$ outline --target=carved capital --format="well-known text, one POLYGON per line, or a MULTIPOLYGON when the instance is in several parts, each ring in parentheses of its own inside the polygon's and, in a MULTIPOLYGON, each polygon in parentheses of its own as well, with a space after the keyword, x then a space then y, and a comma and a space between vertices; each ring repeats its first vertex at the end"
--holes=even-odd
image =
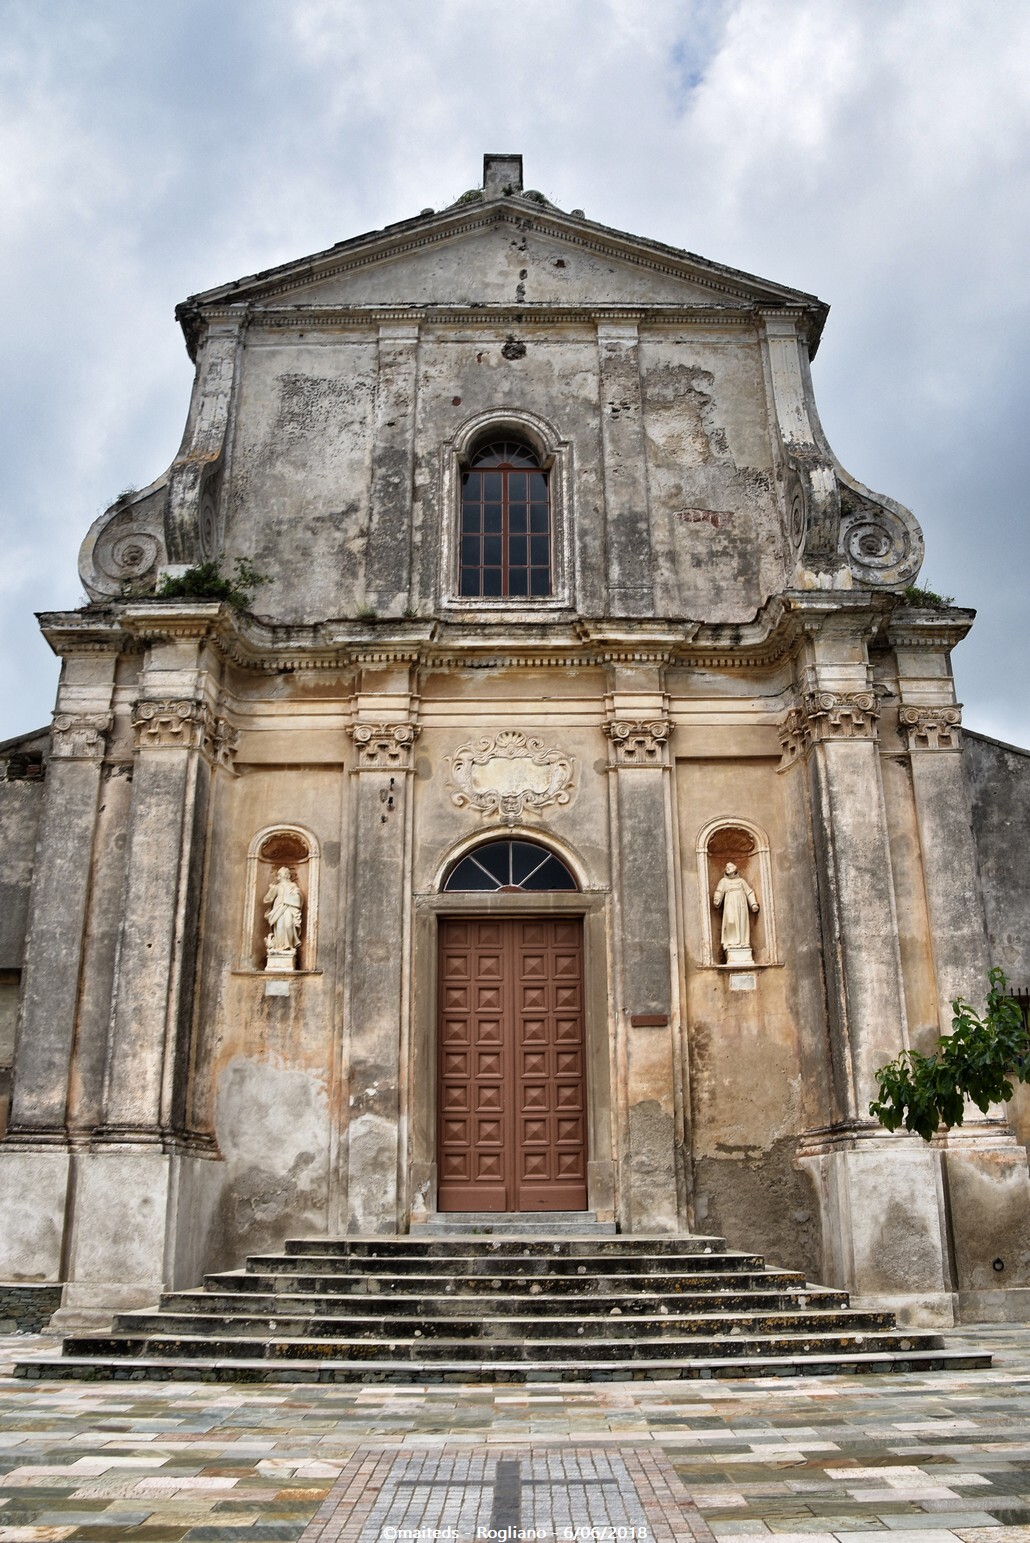
POLYGON ((91 713, 79 714, 58 713, 54 716, 52 727, 51 760, 102 760, 106 749, 106 736, 111 727, 112 719, 110 714, 91 713))
POLYGON ((787 712, 779 730, 783 759, 780 766, 789 765, 809 752, 813 745, 826 740, 853 739, 876 739, 878 732, 879 705, 874 691, 846 693, 818 691, 807 693, 787 712))
POLYGON ((631 766, 658 766, 666 764, 665 750, 673 728, 672 724, 663 719, 617 720, 605 722, 602 727, 612 746, 616 764, 631 766))
POLYGON ((169 749, 199 750, 214 764, 231 767, 238 737, 236 730, 223 718, 216 716, 205 703, 186 700, 139 701, 133 708, 132 721, 138 750, 169 749))
POLYGON ((925 750, 956 750, 961 748, 961 707, 957 704, 944 707, 934 707, 918 705, 901 706, 898 723, 899 732, 905 740, 910 751, 925 750))
POLYGON ((419 725, 408 722, 388 723, 368 723, 360 722, 350 726, 348 730, 354 741, 358 754, 358 770, 404 770, 410 766, 412 749, 416 738, 421 731, 419 725))

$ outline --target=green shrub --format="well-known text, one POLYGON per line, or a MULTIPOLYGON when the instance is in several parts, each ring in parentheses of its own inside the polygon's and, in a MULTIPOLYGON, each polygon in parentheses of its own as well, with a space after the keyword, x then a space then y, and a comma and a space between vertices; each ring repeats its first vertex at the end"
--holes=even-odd
POLYGON ((880 1096, 870 1106, 870 1112, 889 1132, 903 1126, 929 1142, 940 1127, 961 1126, 967 1097, 982 1111, 1013 1096, 1012 1080, 1030 1082, 1030 1046, 1020 1007, 1008 994, 1006 976, 997 967, 989 972, 990 985, 982 1018, 961 998, 953 1002, 952 1034, 939 1038, 935 1051, 928 1055, 908 1049, 875 1073, 880 1096))

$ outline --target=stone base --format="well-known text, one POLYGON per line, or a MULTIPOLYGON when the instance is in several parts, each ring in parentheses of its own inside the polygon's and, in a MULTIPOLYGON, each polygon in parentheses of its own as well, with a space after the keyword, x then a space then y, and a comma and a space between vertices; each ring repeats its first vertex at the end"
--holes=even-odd
POLYGON ((43 1147, 35 1149, 6 1144, 0 1148, 0 1255, 0 1279, 13 1282, 58 1282, 62 1277, 62 1252, 72 1156, 66 1147, 43 1147))
POLYGON ((1009 1289, 959 1292, 957 1298, 957 1322, 961 1324, 997 1324, 1030 1323, 1030 1288, 1018 1287, 1009 1289))
POLYGON ((850 1306, 859 1311, 889 1311, 894 1313, 898 1324, 905 1327, 951 1329, 959 1322, 958 1294, 943 1291, 936 1293, 880 1293, 870 1296, 854 1293, 850 1297, 850 1306))
POLYGON ((190 1151, 165 1153, 153 1146, 82 1150, 4 1146, 0 1152, 0 1279, 16 1282, 66 1282, 55 1321, 59 1327, 107 1321, 113 1312, 153 1304, 163 1291, 196 1285, 210 1262, 224 1171, 222 1161, 190 1151))
POLYGON ((892 1136, 876 1131, 856 1130, 822 1133, 802 1139, 797 1165, 809 1175, 819 1206, 824 1266, 821 1283, 846 1289, 859 1301, 896 1309, 910 1322, 954 1323, 953 1280, 940 1154, 915 1137, 892 1136))
POLYGON ((154 1304, 162 1292, 198 1284, 210 1259, 209 1242, 215 1223, 224 1170, 221 1161, 189 1151, 161 1152, 150 1147, 101 1148, 76 1156, 68 1276, 60 1316, 62 1326, 74 1314, 94 1315, 154 1304))

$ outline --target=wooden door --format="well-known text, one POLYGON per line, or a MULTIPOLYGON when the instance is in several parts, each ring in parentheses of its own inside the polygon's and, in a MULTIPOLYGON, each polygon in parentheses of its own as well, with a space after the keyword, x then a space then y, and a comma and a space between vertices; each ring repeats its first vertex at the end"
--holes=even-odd
POLYGON ((581 919, 528 918, 447 920, 440 923, 438 1102, 438 1210, 443 1211, 524 1211, 586 1209, 586 1116, 581 919))

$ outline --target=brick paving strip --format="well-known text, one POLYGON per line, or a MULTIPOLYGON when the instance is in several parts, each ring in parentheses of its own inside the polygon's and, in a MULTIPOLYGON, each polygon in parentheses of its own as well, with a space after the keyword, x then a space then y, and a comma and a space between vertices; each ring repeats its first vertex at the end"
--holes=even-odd
POLYGON ((715 1543, 713 1535, 667 1457, 652 1447, 548 1445, 511 1448, 447 1445, 423 1451, 363 1447, 356 1451, 301 1538, 300 1543, 465 1543, 494 1539, 515 1543, 523 1537, 547 1543, 681 1543, 715 1543))

